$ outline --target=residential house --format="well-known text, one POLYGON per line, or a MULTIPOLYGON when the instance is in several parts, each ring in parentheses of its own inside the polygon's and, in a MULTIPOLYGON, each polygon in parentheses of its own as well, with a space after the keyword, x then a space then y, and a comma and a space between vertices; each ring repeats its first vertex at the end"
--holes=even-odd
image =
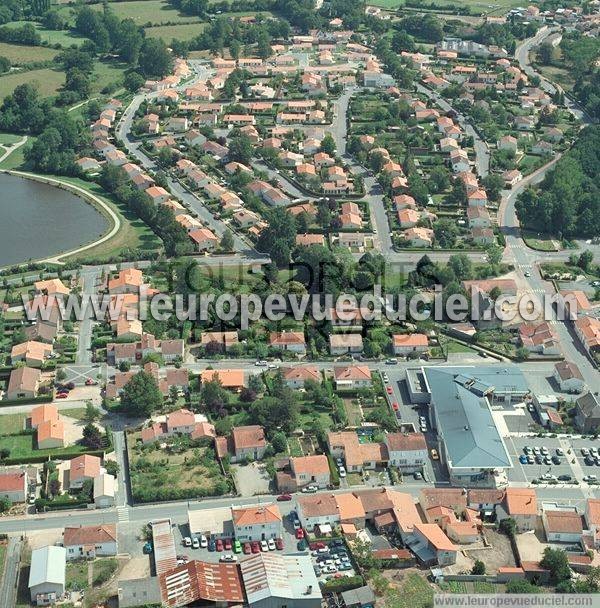
POLYGON ((43 366, 45 361, 52 355, 53 349, 51 345, 45 343, 34 341, 29 341, 14 345, 11 350, 11 361, 12 365, 23 361, 28 367, 39 368, 43 366))
POLYGON ((40 370, 24 366, 11 371, 6 391, 5 398, 10 400, 19 399, 31 399, 37 396, 40 383, 41 374, 40 370))
POLYGON ((574 328, 577 335, 585 348, 592 357, 600 350, 600 320, 592 316, 579 316, 573 323, 574 328))
POLYGON ((257 461, 262 459, 267 446, 264 430, 261 426, 255 425, 243 426, 233 428, 229 437, 216 437, 216 448, 218 456, 221 458, 228 454, 232 463, 240 462, 248 460, 257 461))
POLYGON ((428 450, 424 435, 421 433, 396 433, 384 433, 384 442, 387 448, 388 456, 388 464, 397 468, 404 472, 412 472, 421 470, 428 460, 428 450))
POLYGON ((467 217, 468 223, 471 228, 490 228, 491 224, 491 220, 490 215, 486 208, 481 206, 469 206, 467 209, 467 217))
POLYGON ((600 426, 600 401, 595 393, 589 392, 577 398, 575 405, 575 415, 574 420, 575 424, 579 430, 586 433, 595 432, 600 426))
POLYGON ((386 465, 388 461, 388 455, 386 443, 366 442, 361 444, 357 433, 353 431, 342 431, 340 432, 329 432, 327 441, 329 450, 332 457, 337 458, 343 458, 347 470, 351 472, 361 472, 362 470, 369 469, 373 470, 386 465))
POLYGON ((502 175, 506 187, 511 188, 515 186, 523 177, 521 172, 516 169, 505 171, 502 175))
POLYGON ((562 392, 573 393, 582 393, 587 387, 585 381, 579 369, 576 364, 568 361, 560 361, 555 364, 553 375, 562 392))
POLYGON ((315 366, 309 365, 304 366, 297 366, 283 369, 282 372, 283 380, 286 386, 293 389, 302 389, 307 381, 314 382, 320 384, 322 380, 321 372, 315 366))
POLYGON ((66 550, 66 560, 89 559, 93 559, 97 557, 105 557, 116 556, 118 552, 118 546, 116 524, 104 524, 100 525, 88 526, 65 527, 63 538, 63 546, 66 550))
POLYGON ((477 227, 471 229, 471 238, 476 245, 485 246, 492 245, 496 243, 496 237, 492 228, 481 228, 477 227))
POLYGON ((518 139, 510 135, 506 135, 499 138, 497 142, 497 149, 510 152, 516 154, 518 150, 518 139))
POLYGON ((418 227, 414 227, 403 231, 401 234, 402 238, 409 242, 410 246, 428 248, 433 246, 434 232, 432 229, 418 227))
POLYGON ((345 389, 346 390, 356 390, 373 386, 372 385, 372 377, 369 367, 361 365, 350 365, 342 367, 336 366, 333 370, 333 374, 335 385, 337 390, 345 389))
POLYGON ((195 249, 200 252, 207 251, 213 251, 218 247, 219 241, 218 237, 208 228, 200 228, 189 232, 189 236, 194 243, 195 249))
POLYGON ((27 473, 23 470, 17 470, 5 469, 0 471, 0 497, 8 500, 12 503, 21 503, 26 501, 28 488, 28 484, 27 473))
POLYGON ((396 334, 392 336, 394 354, 397 355, 408 356, 412 354, 420 354, 428 350, 428 337, 424 334, 414 333, 416 334, 396 334))
POLYGON ((293 457, 289 458, 289 472, 281 472, 277 474, 277 486, 280 492, 296 492, 300 489, 309 485, 316 486, 321 489, 329 487, 331 483, 329 463, 327 456, 323 455, 309 455, 311 456, 293 457))
POLYGON ((541 323, 524 323, 519 326, 519 335, 522 346, 532 353, 544 355, 560 355, 561 351, 559 340, 552 326, 546 321, 541 323))
POLYGON ((240 390, 246 385, 244 370, 240 369, 218 369, 208 370, 208 369, 201 372, 200 379, 202 383, 214 381, 218 381, 223 387, 232 390, 240 390))
POLYGON ((256 541, 281 538, 283 534, 282 516, 276 504, 263 504, 255 506, 241 507, 236 508, 232 507, 231 512, 234 529, 235 538, 241 542, 256 541))
POLYGON ((63 420, 57 419, 59 420, 47 420, 40 423, 37 428, 37 446, 40 450, 45 449, 60 448, 65 447, 65 432, 63 420))
POLYGON ((306 354, 306 344, 304 334, 304 332, 284 331, 282 332, 271 332, 269 339, 269 343, 271 347, 300 354, 306 354))
POLYGON ((557 542, 575 544, 581 542, 583 531, 583 526, 582 515, 578 513, 576 507, 570 507, 554 505, 544 505, 542 513, 542 521, 547 541, 551 543, 557 542))
POLYGON ((413 530, 414 538, 408 545, 411 551, 416 555, 420 562, 426 565, 432 565, 447 566, 456 563, 458 548, 437 524, 421 523, 416 523, 413 530))
POLYGON ((340 355, 350 353, 362 353, 363 349, 363 340, 361 334, 330 334, 329 338, 330 352, 331 355, 340 355))
POLYGON ((497 519, 500 523, 503 519, 510 518, 514 519, 516 526, 518 532, 525 532, 535 529, 538 515, 537 498, 535 490, 531 488, 522 488, 508 487, 505 491, 503 502, 497 508, 497 519))
POLYGON ((217 351, 227 353, 231 348, 239 343, 238 335, 238 331, 225 331, 221 332, 215 331, 203 332, 201 335, 201 345, 212 353, 217 351))
POLYGON ((89 480, 93 481, 97 476, 101 474, 101 460, 99 457, 88 454, 84 454, 70 460, 69 489, 81 489, 85 481, 89 480))

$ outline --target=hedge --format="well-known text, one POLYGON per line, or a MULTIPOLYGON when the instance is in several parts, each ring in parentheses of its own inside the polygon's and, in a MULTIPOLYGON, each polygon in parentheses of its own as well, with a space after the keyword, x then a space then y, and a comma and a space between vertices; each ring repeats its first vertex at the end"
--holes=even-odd
POLYGON ((10 399, 0 400, 0 407, 5 407, 14 405, 18 405, 34 403, 48 403, 53 401, 53 396, 51 392, 50 394, 46 395, 39 396, 34 398, 10 399))
POLYGON ((345 577, 325 582, 322 586, 322 591, 324 592, 337 593, 358 588, 365 584, 362 576, 355 576, 351 577, 345 577))
POLYGON ((104 459, 105 450, 91 450, 89 451, 55 453, 51 453, 43 455, 39 455, 17 458, 7 458, 1 461, 2 465, 32 464, 45 462, 52 459, 61 460, 70 460, 85 454, 97 456, 104 459))
POLYGON ((67 500, 59 498, 53 500, 43 499, 36 499, 35 503, 36 511, 53 510, 63 510, 83 507, 87 507, 89 501, 85 501, 74 499, 67 500))

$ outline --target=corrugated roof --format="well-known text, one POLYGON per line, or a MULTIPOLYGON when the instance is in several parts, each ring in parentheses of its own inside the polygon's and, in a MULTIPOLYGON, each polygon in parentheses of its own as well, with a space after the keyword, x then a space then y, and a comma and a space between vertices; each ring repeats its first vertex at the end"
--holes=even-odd
POLYGON ((31 564, 28 584, 29 588, 46 583, 52 583, 62 585, 64 588, 65 583, 66 561, 66 550, 64 547, 52 546, 46 546, 41 548, 33 550, 31 556, 31 564))

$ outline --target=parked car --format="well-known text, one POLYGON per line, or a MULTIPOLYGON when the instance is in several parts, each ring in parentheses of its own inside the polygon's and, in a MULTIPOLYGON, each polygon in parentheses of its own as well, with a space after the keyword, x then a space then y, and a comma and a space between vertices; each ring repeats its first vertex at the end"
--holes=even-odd
POLYGON ((392 395, 393 391, 392 387, 391 386, 387 386, 386 389, 388 395, 392 395))
POLYGON ((68 397, 68 393, 60 393, 56 395, 57 400, 58 399, 66 399, 68 397))
POLYGON ((557 456, 555 455, 554 457, 553 455, 551 459, 554 464, 558 466, 559 465, 561 464, 561 459, 557 456))
POLYGON ((277 550, 283 550, 284 548, 284 544, 282 539, 281 538, 277 538, 276 540, 275 538, 275 543, 277 550))
POLYGON ((295 533, 296 539, 300 540, 304 538, 304 532, 301 527, 295 531, 295 533))
POLYGON ((398 411, 399 409, 399 404, 397 402, 393 402, 392 405, 392 407, 394 411, 398 411))
POLYGON ((201 535, 199 540, 200 542, 200 547, 202 548, 206 548, 208 545, 208 540, 206 536, 205 535, 201 535))
POLYGON ((235 540, 233 544, 233 549, 235 554, 236 553, 237 554, 242 552, 242 546, 240 541, 239 540, 235 540))
POLYGON ((268 548, 271 552, 272 551, 276 550, 276 545, 274 539, 269 539, 267 543, 268 544, 268 548))
POLYGON ((321 542, 322 541, 318 541, 316 542, 310 543, 309 548, 314 551, 319 550, 317 549, 322 549, 326 547, 325 543, 321 542))
POLYGON ((268 544, 266 540, 261 540, 260 543, 260 550, 263 552, 268 552, 269 549, 268 544))
POLYGON ((432 460, 439 460, 439 455, 436 449, 434 448, 432 448, 430 452, 432 460))
POLYGON ((237 562, 237 558, 235 555, 231 554, 223 554, 220 558, 219 562, 224 562, 228 563, 237 562))
POLYGON ((222 539, 217 539, 216 544, 216 549, 218 552, 222 552, 224 548, 224 544, 222 539))
POLYGON ((293 523, 294 530, 297 530, 301 528, 301 524, 299 520, 300 519, 295 519, 294 518, 293 523))
POLYGON ((192 545, 192 539, 189 537, 184 537, 182 541, 182 544, 186 547, 191 547, 192 545))
POLYGON ((260 551, 260 543, 257 541, 253 541, 251 544, 251 550, 253 554, 259 553, 260 551))
POLYGON ((277 497, 277 501, 283 502, 284 501, 291 501, 293 497, 289 494, 282 494, 277 497))
POLYGON ((223 541, 224 547, 224 549, 228 551, 232 549, 232 540, 228 538, 223 541))
POLYGON ((200 543, 198 538, 197 537, 193 537, 192 540, 192 548, 195 549, 199 549, 200 547, 200 543))
POLYGON ((250 542, 245 542, 243 545, 243 553, 246 555, 250 554, 252 551, 252 546, 250 542))
POLYGON ((216 543, 214 539, 210 539, 208 543, 208 549, 210 552, 214 552, 216 549, 216 543))
POLYGON ((571 475, 565 475, 567 474, 558 476, 558 480, 561 481, 571 481, 572 479, 571 475))
POLYGON ((527 456, 523 455, 520 455, 519 458, 519 462, 522 464, 526 464, 527 462, 527 456))
POLYGON ((342 466, 340 466, 339 469, 339 475, 341 478, 345 478, 346 476, 346 471, 344 467, 342 466))

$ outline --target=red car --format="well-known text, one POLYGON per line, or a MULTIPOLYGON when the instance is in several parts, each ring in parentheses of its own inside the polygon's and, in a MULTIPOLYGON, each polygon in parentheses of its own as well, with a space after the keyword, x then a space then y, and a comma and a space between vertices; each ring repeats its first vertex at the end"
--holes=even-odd
POLYGON ((223 543, 222 539, 218 539, 216 542, 216 550, 220 552, 223 551, 223 543))
POLYGON ((281 538, 277 538, 275 541, 276 546, 277 550, 283 550, 284 546, 283 541, 281 538))
POLYGON ((389 395, 391 395, 393 391, 391 386, 387 386, 386 388, 388 396, 389 395))
POLYGON ((260 543, 257 541, 253 541, 251 544, 251 550, 253 554, 259 553, 260 551, 260 543))
POLYGON ((224 542, 224 549, 229 551, 230 550, 232 549, 232 543, 231 539, 225 539, 224 542))
POLYGON ((298 529, 295 532, 296 539, 301 540, 304 538, 304 532, 302 528, 298 529))
POLYGON ((290 501, 292 500, 292 496, 288 494, 284 494, 277 497, 277 501, 290 501))
POLYGON ((398 403, 397 402, 393 402, 395 403, 392 403, 392 407, 394 411, 398 411, 399 407, 398 403))
POLYGON ((243 544, 243 553, 246 554, 250 554, 252 551, 252 547, 250 542, 247 542, 243 544))
POLYGON ((60 393, 56 395, 57 400, 58 399, 66 399, 68 397, 68 393, 60 393))
POLYGON ((325 548, 325 543, 319 541, 317 542, 310 543, 309 548, 311 550, 316 550, 325 548))
POLYGON ((91 378, 87 378, 85 382, 85 385, 88 386, 94 386, 98 384, 97 381, 96 381, 91 378))

